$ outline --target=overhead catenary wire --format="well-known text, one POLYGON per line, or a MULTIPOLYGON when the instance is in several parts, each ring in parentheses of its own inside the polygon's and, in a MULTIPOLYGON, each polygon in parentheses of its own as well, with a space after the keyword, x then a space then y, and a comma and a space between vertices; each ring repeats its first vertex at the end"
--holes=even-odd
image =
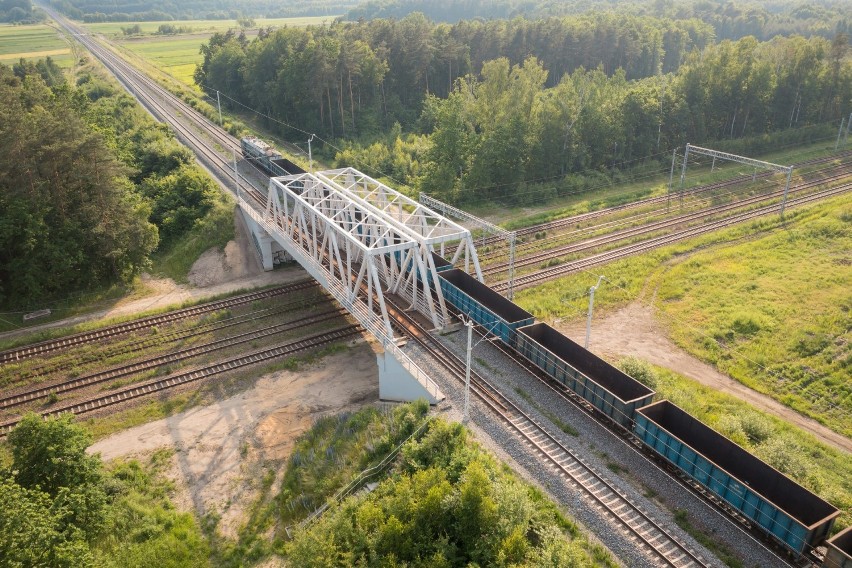
MULTIPOLYGON (((232 97, 224 92, 201 83, 199 87, 206 93, 219 93, 228 100, 254 114, 308 136, 315 134, 256 109, 232 97)), ((532 183, 560 180, 565 178, 564 174, 538 178, 503 184, 490 184, 482 186, 471 186, 455 189, 461 192, 472 192, 504 187, 508 189, 532 183)), ((375 173, 413 192, 412 187, 389 174, 367 164, 355 162, 358 167, 375 173)), ((630 164, 669 155, 669 149, 618 163, 623 164, 630 164)), ((548 190, 548 187, 520 192, 512 192, 511 196, 522 196, 539 194, 548 190)), ((583 193, 604 187, 610 187, 610 182, 590 187, 580 192, 572 192, 561 196, 579 193, 583 193)), ((330 141, 320 136, 315 137, 328 146, 339 152, 344 150, 330 141)), ((579 174, 600 173, 599 169, 587 168, 570 173, 579 174)), ((783 145, 778 145, 775 149, 782 149, 802 145, 799 141, 783 145)), ((653 173, 634 176, 634 182, 654 177, 653 173)), ((833 121, 800 127, 804 128, 815 128, 828 125, 833 125, 833 121)), ((809 144, 815 144, 829 140, 833 140, 833 136, 812 140, 809 144)), ((550 200, 554 196, 544 195, 542 201, 550 200)), ((668 172, 668 166, 659 168, 668 172)))

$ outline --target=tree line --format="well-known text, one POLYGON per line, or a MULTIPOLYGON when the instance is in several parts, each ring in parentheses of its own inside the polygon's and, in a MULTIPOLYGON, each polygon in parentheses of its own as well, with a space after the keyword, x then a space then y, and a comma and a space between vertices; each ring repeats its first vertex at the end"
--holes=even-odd
POLYGON ((166 0, 50 0, 51 5, 69 17, 87 22, 126 22, 215 19, 236 19, 242 16, 275 18, 284 17, 315 16, 336 16, 344 13, 355 6, 355 0, 297 0, 283 3, 278 0, 188 0, 177 2, 166 0))
POLYGON ((39 10, 34 10, 30 0, 0 0, 0 22, 20 24, 34 23, 44 19, 44 14, 39 10))
MULTIPOLYGON (((744 3, 736 3, 729 0, 657 0, 653 3, 642 0, 618 0, 618 12, 669 19, 697 19, 712 26, 717 39, 737 39, 750 35, 765 40, 777 35, 819 35, 829 38, 839 32, 849 33, 852 23, 845 2, 838 0, 822 0, 806 3, 790 0, 768 0, 744 3)), ((399 19, 419 11, 434 21, 452 23, 476 18, 503 19, 518 17, 533 19, 612 10, 614 4, 607 0, 572 0, 556 2, 528 2, 521 0, 468 0, 461 2, 454 0, 370 0, 360 4, 345 14, 344 19, 351 20, 389 18, 399 19)))
POLYGON ((34 64, 22 60, 12 68, 0 65, 0 260, 0 305, 21 309, 36 307, 74 292, 128 281, 148 266, 151 253, 172 247, 221 198, 214 182, 195 165, 191 153, 174 139, 167 128, 146 117, 133 99, 90 68, 79 75, 75 86, 67 83, 61 70, 48 59, 34 64))
POLYGON ((233 32, 215 34, 202 48, 203 58, 194 78, 210 94, 216 90, 274 119, 269 124, 287 138, 299 140, 303 135, 280 123, 339 140, 351 165, 370 163, 379 175, 388 174, 420 190, 447 197, 462 193, 472 198, 505 194, 517 200, 519 185, 567 176, 561 186, 565 191, 585 182, 574 177, 577 172, 604 171, 651 156, 662 155, 681 145, 771 135, 790 129, 784 140, 794 142, 825 135, 825 128, 805 128, 840 119, 852 100, 852 64, 848 37, 841 33, 832 38, 791 36, 760 43, 754 36, 715 44, 711 27, 695 20, 673 21, 626 15, 602 14, 532 21, 520 20, 434 24, 418 13, 402 19, 339 24, 330 27, 265 31, 252 41, 233 32), (386 136, 399 123, 398 136, 386 136))
POLYGON ((398 21, 378 20, 360 23, 341 23, 326 27, 263 31, 251 42, 231 31, 214 35, 201 49, 204 57, 195 74, 196 82, 209 91, 219 89, 235 99, 303 129, 334 137, 350 137, 374 133, 400 122, 407 129, 415 126, 427 95, 448 96, 459 78, 480 72, 485 62, 506 56, 512 64, 520 64, 532 53, 548 71, 547 84, 553 87, 563 75, 579 68, 600 69, 609 75, 621 68, 629 80, 677 69, 691 50, 704 48, 712 42, 711 27, 693 20, 679 22, 642 17, 603 14, 532 21, 520 19, 485 22, 467 21, 454 25, 434 24, 419 13, 398 21))

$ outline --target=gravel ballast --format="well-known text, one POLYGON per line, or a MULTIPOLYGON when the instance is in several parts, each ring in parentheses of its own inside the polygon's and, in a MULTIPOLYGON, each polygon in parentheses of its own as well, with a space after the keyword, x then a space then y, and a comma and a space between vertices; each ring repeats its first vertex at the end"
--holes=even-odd
MULTIPOLYGON (((712 566, 725 566, 723 562, 697 542, 675 523, 673 510, 686 519, 689 524, 723 546, 746 566, 772 567, 788 565, 720 512, 694 494, 631 444, 555 393, 552 389, 489 342, 475 336, 472 358, 472 368, 540 424, 563 445, 578 454, 600 475, 626 495, 654 520, 712 566), (576 436, 562 431, 547 415, 567 424, 577 432, 576 436)), ((610 519, 584 494, 573 488, 558 470, 536 450, 471 394, 470 427, 488 448, 496 451, 504 460, 508 457, 519 474, 545 491, 604 544, 627 567, 642 567, 653 565, 650 557, 627 531, 610 519)), ((441 367, 417 345, 410 343, 403 349, 430 373, 448 398, 442 407, 451 406, 450 415, 460 417, 463 401, 463 384, 441 367)), ((465 361, 466 333, 452 333, 435 337, 450 347, 460 360, 465 361)))

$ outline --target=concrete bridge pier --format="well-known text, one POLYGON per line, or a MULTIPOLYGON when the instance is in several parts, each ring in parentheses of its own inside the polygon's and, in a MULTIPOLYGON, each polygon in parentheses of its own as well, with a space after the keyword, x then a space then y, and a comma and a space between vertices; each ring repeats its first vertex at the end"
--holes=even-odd
POLYGON ((262 227, 241 207, 239 208, 243 218, 264 270, 269 271, 273 270, 274 265, 293 260, 283 247, 262 227))
POLYGON ((379 398, 384 401, 409 402, 421 399, 427 400, 430 405, 436 405, 446 397, 436 388, 428 389, 424 381, 416 379, 396 358, 392 352, 377 352, 377 361, 379 372, 379 398))

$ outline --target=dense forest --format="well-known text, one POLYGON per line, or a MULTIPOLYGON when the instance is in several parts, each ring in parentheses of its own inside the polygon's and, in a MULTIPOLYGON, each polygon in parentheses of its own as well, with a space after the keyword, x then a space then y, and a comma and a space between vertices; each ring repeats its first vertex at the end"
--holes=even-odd
POLYGON ((40 10, 34 10, 30 0, 0 0, 0 22, 21 24, 38 22, 42 20, 44 16, 40 10))
POLYGON ((92 67, 77 76, 77 85, 69 85, 60 69, 48 59, 37 63, 22 62, 11 68, 0 65, 0 262, 0 305, 25 309, 76 291, 127 281, 148 265, 150 253, 173 246, 221 198, 214 182, 195 165, 191 153, 171 137, 169 131, 145 115, 131 97, 104 79, 92 67))
MULTIPOLYGON (((750 35, 764 40, 779 34, 821 35, 828 38, 839 32, 848 32, 852 21, 847 2, 840 0, 822 0, 806 3, 790 0, 761 0, 749 2, 732 2, 728 0, 658 0, 651 2, 640 0, 619 0, 618 12, 678 20, 695 18, 712 26, 718 39, 737 39, 750 35)), ((468 18, 503 19, 518 17, 537 19, 552 16, 576 15, 593 11, 608 11, 613 9, 613 2, 606 0, 583 0, 530 2, 525 0, 468 0, 461 2, 454 0, 368 0, 346 13, 345 20, 388 18, 400 19, 417 11, 437 22, 457 22, 468 18)))
POLYGON ((88 22, 125 21, 157 21, 207 19, 235 19, 242 16, 249 17, 267 17, 336 16, 344 13, 356 5, 355 0, 295 0, 284 2, 277 0, 184 0, 178 2, 170 0, 50 0, 51 5, 70 17, 88 22))
MULTIPOLYGON (((196 70, 196 81, 209 93, 217 91, 270 117, 282 136, 299 141, 302 131, 315 132, 347 147, 339 158, 435 194, 453 200, 459 192, 472 199, 501 192, 517 202, 525 184, 567 176, 555 191, 571 190, 573 173, 616 168, 649 157, 670 155, 672 148, 685 144, 782 134, 787 144, 826 134, 826 122, 840 120, 852 101, 852 61, 848 37, 778 37, 763 43, 752 37, 714 43, 711 27, 696 20, 674 21, 641 16, 600 14, 536 20, 464 21, 454 25, 434 24, 419 13, 400 20, 377 20, 308 29, 285 29, 261 33, 251 43, 231 32, 214 35, 202 49, 204 61, 196 70)), ((767 149, 781 139, 774 138, 748 150, 767 149)))

